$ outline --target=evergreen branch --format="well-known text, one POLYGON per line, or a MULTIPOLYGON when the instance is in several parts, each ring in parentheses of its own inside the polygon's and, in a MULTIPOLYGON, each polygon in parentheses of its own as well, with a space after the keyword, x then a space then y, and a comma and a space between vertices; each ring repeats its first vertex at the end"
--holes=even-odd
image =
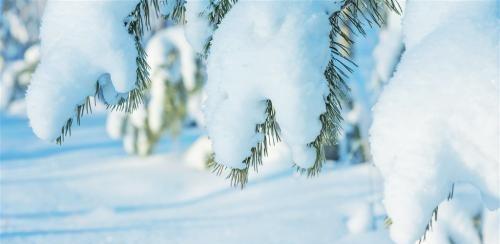
MULTIPOLYGON (((107 104, 107 108, 114 110, 114 109, 122 111, 130 112, 136 109, 144 100, 144 90, 148 88, 150 83, 149 74, 149 67, 146 60, 147 55, 142 45, 142 39, 145 30, 151 30, 151 18, 150 14, 152 10, 159 17, 160 9, 159 0, 140 0, 139 2, 128 16, 124 19, 124 24, 128 31, 134 38, 135 46, 137 53, 136 63, 137 67, 136 74, 136 88, 135 88, 127 93, 127 98, 120 98, 117 104, 111 105, 107 104)), ((87 96, 84 103, 77 106, 75 110, 75 116, 78 126, 79 124, 84 111, 88 114, 91 113, 91 109, 90 96, 87 96)), ((66 122, 61 129, 61 135, 56 138, 56 143, 61 145, 65 137, 71 134, 71 128, 73 120, 73 116, 66 121, 66 122)), ((103 102, 102 91, 98 82, 96 82, 96 90, 94 96, 100 98, 103 102)))
MULTIPOLYGON (((242 161, 247 166, 243 169, 231 169, 227 177, 230 180, 233 187, 238 187, 243 188, 248 181, 248 173, 250 168, 257 172, 258 171, 258 167, 262 165, 262 158, 268 155, 268 148, 281 140, 280 135, 279 137, 280 130, 275 118, 276 113, 272 105, 271 100, 266 100, 266 118, 263 123, 256 125, 256 133, 259 133, 263 135, 263 141, 258 142, 256 146, 251 148, 251 154, 242 161)), ((207 164, 209 168, 211 168, 213 172, 219 175, 226 171, 228 167, 216 162, 214 156, 211 156, 207 164)))
POLYGON ((151 30, 150 9, 151 5, 157 16, 159 15, 159 4, 158 0, 141 0, 136 6, 129 16, 130 21, 126 24, 129 34, 133 35, 137 54, 136 63, 137 67, 136 74, 136 88, 127 93, 127 98, 121 98, 116 105, 109 105, 107 106, 113 110, 118 110, 127 112, 131 112, 137 108, 144 100, 144 90, 148 88, 151 82, 149 78, 149 70, 150 68, 146 61, 147 55, 142 44, 142 39, 145 29, 151 30))
POLYGON ((426 240, 428 232, 432 230, 432 226, 434 222, 437 222, 438 212, 438 206, 436 206, 432 212, 430 221, 428 223, 426 226, 425 230, 423 235, 418 241, 419 244, 424 241, 426 240))
MULTIPOLYGON (((76 125, 80 125, 81 118, 82 118, 84 114, 91 114, 92 112, 92 104, 90 98, 90 96, 87 96, 82 104, 77 105, 75 109, 75 118, 72 117, 67 120, 66 121, 61 129, 61 133, 56 139, 56 144, 62 145, 63 141, 64 143, 64 138, 68 136, 71 136, 71 127, 73 124, 73 120, 76 119, 76 125)), ((102 90, 99 84, 99 82, 96 82, 96 88, 94 98, 100 94, 102 94, 102 90)))
POLYGON ((298 172, 310 176, 317 175, 320 171, 325 160, 324 146, 336 144, 343 119, 341 114, 342 104, 348 97, 349 89, 346 82, 349 77, 348 74, 353 72, 353 66, 356 66, 350 56, 350 51, 348 47, 341 42, 344 42, 350 45, 354 44, 354 40, 348 35, 358 33, 365 35, 365 31, 366 25, 373 26, 373 24, 379 26, 385 21, 382 12, 386 7, 400 14, 400 8, 395 0, 345 0, 340 9, 332 13, 329 18, 331 29, 329 36, 330 40, 331 58, 325 71, 325 77, 328 83, 329 93, 325 100, 326 112, 319 116, 322 126, 320 133, 316 139, 308 145, 316 149, 316 159, 314 165, 310 168, 302 168, 295 164, 294 166, 298 172))
POLYGON ((179 23, 184 24, 186 23, 185 12, 186 14, 185 0, 175 0, 176 2, 174 6, 173 10, 170 16, 167 16, 167 18, 170 17, 175 23, 179 23))
MULTIPOLYGON (((210 5, 208 9, 207 8, 208 13, 204 11, 202 14, 202 16, 208 15, 208 19, 213 31, 216 31, 223 19, 229 11, 239 0, 210 0, 210 5)), ((212 44, 213 36, 211 35, 205 44, 203 54, 206 59, 210 50, 212 44)))
MULTIPOLYGON (((335 144, 341 127, 342 119, 341 109, 343 101, 347 100, 349 89, 346 83, 348 76, 356 65, 351 59, 349 49, 342 41, 351 46, 354 42, 349 36, 349 31, 354 34, 357 32, 363 35, 367 34, 364 29, 366 24, 380 26, 384 20, 381 12, 385 6, 400 14, 400 8, 395 0, 345 0, 340 10, 332 13, 329 18, 331 27, 330 36, 331 59, 325 71, 325 77, 328 83, 329 93, 325 99, 326 110, 319 118, 322 124, 320 134, 308 146, 314 147, 316 151, 316 159, 314 165, 310 168, 304 168, 294 165, 298 172, 313 176, 319 173, 325 160, 324 146, 335 144)), ((271 101, 267 100, 268 104, 266 121, 262 124, 257 125, 256 131, 264 135, 264 140, 251 149, 251 155, 242 162, 248 167, 241 169, 231 169, 227 177, 231 180, 231 185, 243 188, 248 179, 248 171, 251 166, 256 171, 261 164, 263 155, 267 155, 268 146, 280 140, 279 135, 279 127, 275 119, 271 101)), ((211 0, 209 20, 215 31, 224 17, 237 0, 220 0, 215 3, 211 0)), ((208 164, 212 171, 220 175, 229 168, 216 162, 213 154, 208 164)), ((211 36, 205 46, 205 57, 207 56, 211 45, 212 38, 211 36)))

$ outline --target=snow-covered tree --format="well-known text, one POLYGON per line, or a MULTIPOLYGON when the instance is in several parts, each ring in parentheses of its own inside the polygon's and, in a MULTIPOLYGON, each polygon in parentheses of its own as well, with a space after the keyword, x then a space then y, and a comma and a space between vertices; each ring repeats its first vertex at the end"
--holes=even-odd
POLYGON ((150 68, 151 87, 146 90, 145 102, 130 114, 122 111, 114 111, 109 114, 107 124, 108 132, 114 139, 123 138, 125 148, 127 152, 142 155, 150 154, 154 146, 165 132, 175 137, 180 131, 188 114, 188 99, 200 90, 203 80, 203 75, 200 65, 185 38, 182 27, 169 27, 156 33, 148 42, 146 47, 147 61, 150 68))
POLYGON ((354 43, 346 33, 347 29, 364 34, 366 26, 383 23, 383 16, 379 13, 386 8, 398 11, 398 5, 392 0, 347 0, 339 2, 317 1, 279 1, 265 2, 222 0, 218 1, 188 1, 185 7, 183 1, 160 2, 152 0, 130 1, 72 2, 48 1, 42 28, 42 63, 35 73, 33 82, 28 91, 28 112, 34 132, 41 138, 61 142, 68 133, 74 120, 78 123, 82 114, 90 109, 90 96, 98 97, 112 108, 129 112, 140 106, 144 91, 149 85, 149 71, 141 40, 145 28, 149 27, 151 13, 161 13, 185 23, 188 36, 196 50, 205 54, 208 78, 206 92, 205 112, 207 128, 215 151, 213 165, 215 171, 221 172, 228 167, 233 184, 242 186, 246 183, 249 168, 257 169, 270 146, 281 139, 290 147, 297 170, 312 176, 319 172, 324 160, 324 146, 336 142, 342 119, 341 104, 347 93, 346 77, 353 67, 343 43, 354 43))
POLYGON ((288 2, 282 1, 263 2, 243 1, 236 3, 232 1, 220 1, 215 4, 211 1, 192 1, 193 9, 222 9, 213 14, 206 11, 189 13, 190 5, 188 0, 187 28, 194 46, 202 49, 207 55, 207 98, 205 110, 207 127, 215 152, 213 166, 216 172, 221 173, 226 169, 230 169, 229 175, 234 185, 245 185, 249 168, 257 169, 269 147, 277 141, 283 140, 291 149, 293 162, 299 172, 314 175, 319 172, 324 161, 324 146, 336 142, 342 118, 341 105, 347 94, 346 77, 352 70, 347 48, 343 43, 354 43, 345 30, 365 34, 364 25, 379 24, 384 20, 379 12, 387 7, 398 11, 397 3, 390 1, 344 1, 340 3, 311 1, 288 2), (199 19, 207 16, 207 24, 199 19), (190 25, 190 18, 195 20, 190 25))
MULTIPOLYGON (((338 143, 343 119, 342 107, 350 103, 354 138, 366 138, 370 119, 355 116, 359 108, 366 111, 376 98, 383 82, 389 79, 402 50, 400 26, 390 20, 385 31, 380 32, 380 45, 375 48, 375 57, 386 56, 385 61, 374 64, 375 95, 364 97, 366 87, 349 83, 349 73, 356 69, 354 62, 367 59, 352 54, 359 34, 372 35, 366 27, 382 25, 389 11, 400 13, 400 6, 393 0, 290 1, 212 0, 135 0, 113 1, 104 0, 96 2, 48 1, 41 31, 41 62, 35 73, 27 95, 28 114, 34 131, 40 138, 61 143, 75 121, 79 123, 81 115, 90 110, 92 98, 103 102, 111 109, 125 112, 117 119, 119 135, 134 136, 127 144, 138 153, 148 153, 157 137, 150 137, 150 128, 159 134, 168 127, 168 112, 162 111, 166 102, 184 101, 181 95, 189 90, 184 82, 163 82, 177 76, 171 74, 179 58, 169 58, 175 48, 165 48, 159 66, 149 59, 141 43, 154 18, 165 17, 185 25, 186 36, 194 50, 200 54, 207 71, 206 98, 204 105, 205 122, 214 153, 209 164, 217 173, 227 172, 233 185, 244 187, 250 170, 257 170, 265 156, 275 143, 280 142, 291 154, 290 160, 297 170, 310 176, 319 172, 325 159, 325 146, 338 143), (349 87, 356 87, 365 101, 349 100, 349 87), (159 74, 154 69, 166 65, 159 74), (151 87, 151 98, 145 92, 151 87), (182 86, 169 89, 174 83, 182 86), (175 95, 164 91, 176 90, 175 95)), ((466 183, 476 186, 488 208, 495 209, 499 207, 499 127, 498 34, 496 4, 494 0, 464 1, 415 1, 407 2, 403 31, 404 52, 395 74, 383 91, 375 109, 374 123, 371 129, 371 153, 384 178, 385 203, 391 224, 391 236, 398 243, 412 243, 420 239, 429 228, 441 202, 452 195, 454 185, 466 183)), ((182 118, 185 112, 177 106, 171 118, 182 118)), ((367 144, 361 140, 361 151, 366 152, 367 144)), ((358 149, 349 143, 352 152, 358 149)), ((446 207, 451 213, 455 207, 446 207)))
POLYGON ((91 97, 102 101, 111 109, 130 112, 136 109, 143 101, 143 92, 150 85, 149 68, 146 59, 146 54, 142 45, 142 36, 150 28, 152 18, 161 16, 163 9, 179 9, 178 3, 168 4, 154 0, 140 0, 106 1, 48 1, 41 26, 41 63, 36 70, 27 93, 27 110, 33 130, 40 138, 61 143, 70 132, 73 122, 79 123, 82 115, 91 111, 91 97))

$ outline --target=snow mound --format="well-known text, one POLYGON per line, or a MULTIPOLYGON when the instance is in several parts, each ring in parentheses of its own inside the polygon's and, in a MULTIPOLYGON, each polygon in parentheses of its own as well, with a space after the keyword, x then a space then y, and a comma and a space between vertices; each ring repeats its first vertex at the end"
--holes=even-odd
POLYGON ((321 129, 319 117, 326 109, 324 99, 328 93, 328 88, 324 73, 330 57, 329 44, 329 35, 330 27, 324 3, 309 1, 239 1, 228 13, 213 36, 211 51, 207 61, 207 97, 204 110, 208 132, 212 142, 216 161, 228 167, 242 169, 248 167, 241 161, 250 156, 252 147, 262 140, 262 135, 255 131, 256 125, 264 122, 265 118, 266 100, 271 100, 273 107, 276 111, 276 119, 281 129, 282 140, 291 148, 294 163, 303 168, 310 168, 314 164, 316 156, 315 149, 308 146, 318 135, 321 129))
POLYGON ((412 1, 407 3, 403 27, 404 40, 406 51, 393 78, 383 92, 379 101, 374 110, 374 120, 371 130, 371 145, 374 162, 379 168, 385 180, 385 204, 388 214, 392 218, 391 236, 398 243, 412 243, 421 237, 435 207, 447 197, 454 183, 459 182, 470 183, 480 191, 484 202, 491 209, 499 208, 499 84, 498 33, 495 1, 412 1))
POLYGON ((68 119, 74 115, 76 106, 82 104, 87 96, 94 94, 97 80, 104 74, 109 74, 112 83, 104 84, 106 89, 112 93, 125 93, 135 88, 136 72, 136 59, 137 55, 133 38, 128 32, 124 25, 124 20, 137 4, 137 0, 111 1, 48 1, 43 18, 43 23, 41 27, 41 62, 34 74, 32 82, 27 93, 27 110, 31 125, 36 135, 42 139, 53 140, 59 135, 63 126, 68 119))

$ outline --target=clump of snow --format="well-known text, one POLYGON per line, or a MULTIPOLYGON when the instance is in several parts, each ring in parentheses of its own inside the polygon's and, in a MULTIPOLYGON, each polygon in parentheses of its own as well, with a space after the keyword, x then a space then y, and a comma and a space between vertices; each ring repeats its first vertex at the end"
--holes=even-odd
POLYGON ((494 209, 499 207, 499 106, 498 47, 499 43, 495 1, 412 1, 407 3, 403 26, 404 42, 406 50, 393 78, 383 92, 379 101, 374 110, 374 121, 371 130, 371 146, 374 161, 383 175, 385 189, 384 200, 387 211, 393 222, 391 229, 391 237, 398 243, 412 243, 421 237, 435 207, 448 196, 453 183, 458 182, 470 183, 480 191, 483 200, 488 208, 494 209))
POLYGON ((262 140, 262 135, 255 132, 256 125, 265 121, 266 99, 271 100, 276 112, 276 119, 281 129, 283 141, 290 147, 294 162, 301 167, 308 168, 314 164, 316 156, 315 149, 308 146, 318 135, 321 129, 319 117, 326 109, 324 99, 328 93, 328 86, 323 73, 330 58, 329 43, 329 35, 330 27, 326 11, 328 6, 323 2, 303 1, 238 1, 227 14, 213 36, 211 53, 207 61, 207 97, 204 110, 208 132, 213 144, 216 161, 228 167, 241 169, 247 167, 242 161, 251 154, 250 149, 262 140))
POLYGON ((209 138, 206 136, 200 136, 190 147, 184 154, 184 160, 186 164, 192 168, 200 170, 204 170, 207 168, 207 164, 208 160, 212 153, 211 144, 209 138))
POLYGON ((36 135, 44 140, 54 140, 59 134, 67 119, 74 115, 76 106, 83 103, 86 97, 94 94, 96 81, 104 74, 109 74, 112 82, 112 93, 125 93, 135 88, 136 72, 136 59, 137 55, 133 38, 128 32, 124 24, 124 20, 137 4, 137 0, 126 0, 124 1, 48 1, 43 18, 43 23, 41 27, 41 62, 34 74, 32 82, 27 93, 27 110, 31 125, 36 135))

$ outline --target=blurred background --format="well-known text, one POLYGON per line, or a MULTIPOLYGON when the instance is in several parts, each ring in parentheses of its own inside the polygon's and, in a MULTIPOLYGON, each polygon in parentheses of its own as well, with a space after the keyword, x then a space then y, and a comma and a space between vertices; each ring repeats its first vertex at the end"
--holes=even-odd
MULTIPOLYGON (((400 16, 387 13, 387 22, 380 28, 369 29, 365 36, 353 36, 357 43, 350 47, 349 54, 357 65, 350 78, 351 95, 344 105, 344 128, 339 144, 327 150, 327 163, 320 176, 313 178, 298 175, 291 167, 289 153, 286 145, 278 144, 271 151, 259 173, 251 175, 248 186, 243 190, 232 188, 224 176, 216 176, 206 166, 212 153, 209 140, 205 133, 202 110, 203 88, 206 76, 202 59, 192 51, 184 36, 182 27, 161 19, 157 20, 144 39, 152 82, 145 104, 131 114, 105 111, 105 105, 97 105, 92 114, 85 115, 80 127, 73 127, 73 135, 61 146, 39 140, 32 132, 27 119, 24 97, 30 78, 40 59, 39 27, 45 0, 2 0, 1 4, 0 37, 0 242, 5 243, 377 243, 391 243, 387 230, 386 216, 381 200, 381 178, 371 162, 368 135, 372 117, 371 108, 394 70, 404 49, 401 40, 400 16)), ((453 199, 440 207, 440 218, 424 243, 491 243, 498 234, 498 213, 484 211, 476 190, 466 187, 458 187, 453 199)))

